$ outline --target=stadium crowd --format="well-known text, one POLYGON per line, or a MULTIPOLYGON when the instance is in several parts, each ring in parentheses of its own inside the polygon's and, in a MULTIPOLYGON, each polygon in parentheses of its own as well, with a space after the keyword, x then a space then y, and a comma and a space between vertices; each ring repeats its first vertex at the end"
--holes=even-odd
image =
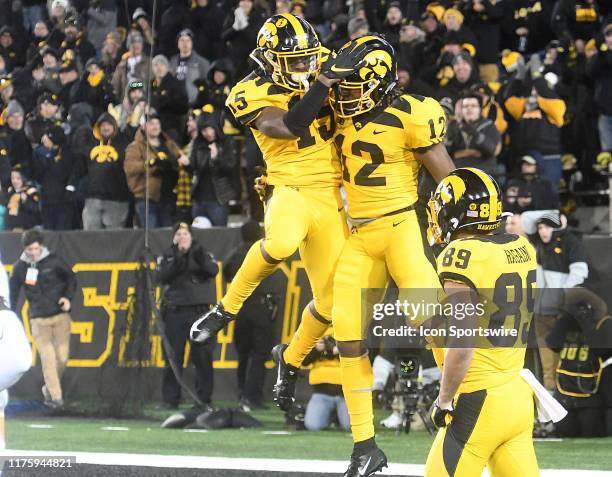
POLYGON ((290 11, 314 24, 324 46, 333 49, 372 30, 386 35, 397 51, 399 83, 406 92, 437 97, 448 113, 447 148, 457 166, 476 166, 495 175, 505 187, 509 210, 558 209, 560 194, 578 188, 597 188, 612 157, 612 101, 606 92, 612 87, 612 9, 610 3, 596 0, 449 0, 443 1, 289 0, 159 0, 157 12, 144 0, 1 0, 0 15, 0 176, 3 229, 23 230, 38 226, 52 230, 113 228, 145 225, 147 186, 150 199, 148 226, 163 227, 181 221, 226 226, 230 210, 261 219, 261 205, 250 185, 264 162, 251 134, 233 121, 224 104, 231 86, 254 69, 249 57, 259 28, 270 14, 290 11))

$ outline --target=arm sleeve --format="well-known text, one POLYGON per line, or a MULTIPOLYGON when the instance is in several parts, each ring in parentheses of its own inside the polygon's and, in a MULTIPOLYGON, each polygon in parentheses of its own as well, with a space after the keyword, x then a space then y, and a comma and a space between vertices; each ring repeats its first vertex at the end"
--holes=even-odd
POLYGON ((392 106, 400 111, 400 117, 404 126, 406 137, 405 147, 410 150, 423 149, 441 143, 445 136, 447 127, 446 116, 438 101, 429 97, 424 97, 405 95, 394 101, 392 106))
POLYGON ((569 288, 582 284, 588 276, 588 267, 586 253, 582 242, 576 236, 571 236, 571 240, 569 240, 568 258, 569 264, 569 275, 565 282, 564 287, 569 288))
POLYGON ((566 104, 548 85, 542 76, 534 81, 534 85, 537 93, 537 101, 538 105, 546 115, 551 123, 558 127, 563 126, 566 109, 566 104))
POLYGON ((288 110, 289 95, 285 94, 285 90, 281 91, 277 86, 260 79, 253 79, 237 83, 231 90, 226 100, 226 105, 229 109, 236 120, 244 126, 252 126, 265 107, 275 107, 281 109, 288 110))
POLYGON ((76 290, 76 277, 74 273, 68 264, 59 256, 57 265, 59 274, 64 278, 65 284, 63 296, 67 298, 72 301, 76 290))
POLYGON ((174 251, 173 247, 167 250, 160 258, 159 263, 159 279, 162 284, 167 285, 171 283, 174 279, 177 276, 184 270, 187 264, 183 254, 176 255, 174 251))
POLYGON ((478 131, 473 144, 477 150, 478 150, 486 157, 495 156, 495 152, 501 140, 501 136, 493 123, 489 123, 487 126, 478 131))
POLYGON ((21 262, 17 262, 14 266, 9 281, 11 308, 19 315, 16 308, 24 277, 23 275, 24 271, 24 268, 21 264, 21 262))
POLYGON ((216 276, 219 271, 219 268, 216 260, 212 254, 203 248, 205 247, 199 244, 198 245, 193 252, 194 254, 194 258, 198 266, 196 273, 200 278, 204 279, 208 279, 216 276))
POLYGON ((558 210, 551 209, 549 210, 528 211, 521 214, 521 225, 524 231, 527 235, 531 235, 537 233, 537 226, 536 224, 539 218, 546 214, 551 213, 559 213, 558 210))

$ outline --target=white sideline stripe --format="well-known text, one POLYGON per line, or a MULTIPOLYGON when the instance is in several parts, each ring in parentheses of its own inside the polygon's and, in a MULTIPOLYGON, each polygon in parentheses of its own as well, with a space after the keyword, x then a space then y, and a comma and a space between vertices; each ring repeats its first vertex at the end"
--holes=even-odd
MULTIPOLYGON (((213 457, 112 453, 40 451, 7 449, 0 451, 0 457, 6 455, 23 457, 30 456, 75 456, 77 463, 85 464, 151 467, 238 470, 290 472, 299 473, 308 473, 335 474, 345 472, 347 465, 346 461, 307 460, 301 459, 270 459, 213 457)), ((541 471, 541 477, 612 477, 612 471, 553 469, 546 469, 541 471)), ((425 465, 409 464, 391 464, 381 475, 423 475, 425 465)), ((483 477, 489 476, 485 469, 483 477)))

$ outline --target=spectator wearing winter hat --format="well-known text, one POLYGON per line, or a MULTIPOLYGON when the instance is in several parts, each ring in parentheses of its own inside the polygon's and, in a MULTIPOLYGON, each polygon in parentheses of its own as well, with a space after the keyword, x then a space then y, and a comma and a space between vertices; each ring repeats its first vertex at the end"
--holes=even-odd
POLYGON ((463 49, 469 52, 470 56, 475 57, 477 50, 477 43, 476 38, 471 29, 464 24, 464 16, 461 11, 455 8, 449 8, 444 13, 443 22, 448 32, 456 32, 456 36, 462 48, 463 49))
POLYGON ((226 16, 221 37, 226 43, 228 56, 232 62, 236 70, 237 79, 245 76, 250 72, 251 68, 248 61, 249 55, 252 50, 256 40, 257 34, 267 17, 266 11, 254 4, 253 0, 240 0, 237 7, 226 16))
POLYGON ((511 132, 512 136, 512 142, 511 146, 514 157, 520 157, 529 151, 535 149, 542 155, 542 160, 539 164, 541 175, 549 180, 558 188, 562 173, 561 160, 561 127, 563 126, 566 109, 566 103, 548 83, 542 74, 541 61, 537 55, 532 55, 531 59, 526 66, 520 57, 517 66, 517 71, 510 80, 504 92, 504 107, 516 122, 511 132))
POLYGON ((85 70, 79 84, 74 100, 76 102, 85 102, 91 105, 94 109, 94 118, 107 111, 109 105, 116 102, 111 85, 102 68, 100 61, 94 58, 90 58, 86 64, 85 70))
POLYGON ((123 168, 125 150, 127 143, 123 134, 118 129, 118 124, 110 113, 103 113, 95 123, 92 132, 97 143, 89 152, 87 164, 88 185, 83 213, 83 226, 85 230, 115 229, 124 227, 128 215, 130 194, 123 168))
POLYGON ((189 104, 193 104, 198 96, 198 90, 194 82, 200 78, 205 78, 210 68, 210 64, 208 60, 200 56, 193 48, 193 32, 188 29, 184 29, 179 32, 177 40, 177 46, 179 51, 178 55, 173 56, 170 65, 170 69, 176 78, 183 83, 187 93, 189 104))
POLYGON ((149 53, 154 50, 155 41, 149 16, 143 8, 139 7, 134 10, 132 17, 132 21, 135 22, 137 29, 136 31, 141 33, 142 36, 147 45, 146 49, 149 53))
POLYGON ((224 57, 225 43, 221 40, 222 24, 220 19, 224 18, 225 12, 219 7, 217 3, 209 0, 195 0, 191 11, 192 25, 192 29, 194 33, 194 48, 196 52, 205 58, 212 60, 224 57))
POLYGON ((0 55, 4 60, 6 64, 5 68, 7 72, 11 72, 16 67, 22 67, 25 63, 25 55, 22 47, 15 40, 15 33, 13 28, 5 24, 0 30, 0 55))
POLYGON ((396 50, 398 49, 400 38, 400 30, 402 27, 404 20, 400 2, 398 1, 394 1, 389 3, 383 24, 380 31, 396 50))
POLYGON ((501 41, 501 29, 500 22, 503 17, 504 11, 504 3, 493 0, 476 0, 464 3, 461 10, 465 17, 465 24, 474 34, 478 47, 476 54, 476 59, 479 65, 480 78, 485 82, 490 82, 497 81, 499 75, 499 71, 497 65, 501 41))
POLYGON ((347 27, 347 31, 349 40, 354 40, 361 37, 365 36, 369 33, 370 29, 368 22, 365 18, 358 17, 354 17, 349 20, 347 27))
POLYGON ((64 60, 72 59, 78 62, 83 67, 89 59, 96 56, 96 52, 94 47, 87 37, 85 33, 81 31, 82 24, 75 12, 65 19, 64 28, 64 38, 60 45, 59 50, 60 58, 64 60))
POLYGON ((36 110, 30 115, 26 121, 25 130, 26 135, 33 147, 37 147, 40 143, 43 134, 48 127, 61 124, 59 117, 59 98, 54 93, 46 92, 39 96, 36 110))
POLYGON ((190 168, 193 172, 193 217, 205 216, 216 226, 226 226, 229 213, 228 203, 232 200, 237 199, 237 192, 233 186, 233 177, 238 167, 238 149, 234 139, 223 134, 220 124, 215 115, 203 112, 197 118, 198 135, 193 141, 189 160, 190 168))
POLYGON ((71 149, 66 143, 66 136, 61 126, 55 125, 46 128, 41 139, 41 143, 35 150, 33 156, 33 177, 41 186, 41 208, 43 227, 50 230, 69 230, 73 228, 75 205, 73 176, 74 168, 74 160, 71 149))
POLYGON ((149 68, 150 58, 144 53, 144 39, 141 33, 136 31, 129 34, 126 41, 128 51, 124 54, 113 75, 112 82, 113 90, 116 98, 124 98, 127 93, 127 87, 130 82, 136 80, 141 80, 149 77, 149 68))
POLYGON ((181 125, 188 110, 188 99, 184 83, 176 78, 169 70, 169 63, 166 57, 162 55, 157 55, 152 61, 153 78, 151 85, 151 107, 159 114, 164 132, 171 136, 175 141, 179 140, 181 133, 181 125))
POLYGON ((551 17, 551 28, 557 39, 566 44, 574 44, 577 53, 583 53, 586 42, 595 37, 600 29, 600 22, 601 18, 600 9, 596 0, 558 0, 553 9, 551 17))
POLYGON ((128 84, 127 93, 122 102, 114 106, 109 104, 108 112, 113 115, 118 124, 119 130, 127 136, 132 141, 139 126, 141 118, 145 111, 146 101, 144 90, 144 83, 140 80, 133 80, 128 84))
POLYGON ((87 10, 87 37, 96 50, 100 51, 108 34, 116 30, 117 24, 117 6, 115 1, 111 0, 99 0, 94 2, 90 2, 90 6, 87 10))
POLYGON ((145 199, 147 195, 147 182, 148 186, 149 205, 148 226, 151 228, 172 226, 176 203, 176 198, 174 194, 177 178, 177 169, 179 164, 184 166, 188 165, 189 161, 176 142, 162 130, 160 118, 154 112, 150 112, 142 119, 143 127, 137 131, 134 141, 126 148, 124 167, 129 189, 134 194, 136 215, 142 228, 147 222, 145 199))
POLYGON ((225 102, 231 88, 234 83, 234 69, 232 63, 227 59, 224 58, 214 61, 205 78, 197 80, 195 84, 198 90, 197 98, 193 104, 194 108, 201 108, 207 104, 211 104, 218 113, 225 109, 225 102))
POLYGON ((538 164, 535 156, 537 152, 531 152, 531 154, 526 154, 520 158, 519 169, 516 173, 511 174, 506 186, 506 194, 504 194, 509 211, 517 213, 527 210, 540 210, 557 209, 559 206, 559 197, 555 186, 548 180, 539 176, 538 171, 538 164))
POLYGON ((102 43, 100 61, 101 59, 102 66, 105 73, 108 78, 112 78, 117 66, 121 60, 121 37, 117 31, 110 31, 105 37, 102 43))
POLYGON ((11 185, 8 187, 6 199, 6 208, 4 220, 6 230, 17 231, 22 231, 30 229, 41 224, 40 209, 40 200, 39 193, 35 185, 27 180, 19 168, 16 168, 11 171, 11 185))
MULTIPOLYGON (((7 158, 11 169, 18 167, 23 173, 30 174, 32 153, 31 145, 24 132, 24 111, 20 104, 16 101, 12 99, 3 113, 4 119, 4 124, 0 129, 0 156, 5 155, 7 158)), ((8 182, 5 176, 2 180, 3 187, 8 186, 8 182)))
POLYGON ((59 70, 62 61, 59 52, 55 48, 45 47, 41 52, 44 74, 43 82, 48 90, 56 94, 58 93, 61 86, 59 79, 59 70))
POLYGON ((458 99, 462 92, 468 90, 478 82, 478 74, 473 62, 472 58, 468 53, 464 52, 455 56, 452 60, 452 77, 439 91, 437 96, 438 98, 449 97, 454 101, 458 99))
POLYGON ((409 71, 415 74, 420 70, 425 43, 426 33, 414 25, 403 24, 399 32, 399 44, 397 50, 399 55, 398 64, 409 71))

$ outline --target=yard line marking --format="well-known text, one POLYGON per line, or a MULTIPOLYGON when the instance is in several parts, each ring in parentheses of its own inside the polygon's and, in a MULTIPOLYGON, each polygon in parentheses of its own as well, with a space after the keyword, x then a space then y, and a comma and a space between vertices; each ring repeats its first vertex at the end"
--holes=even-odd
MULTIPOLYGON (((43 453, 48 456, 63 456, 70 455, 76 457, 77 464, 112 465, 166 468, 184 468, 207 469, 264 471, 317 473, 322 474, 335 474, 345 472, 347 461, 306 460, 302 459, 272 459, 250 458, 204 457, 196 456, 113 453, 105 453, 60 451, 40 451, 7 449, 0 452, 0 456, 7 455, 23 457, 40 455, 43 453)), ((541 471, 541 477, 612 477, 612 471, 556 469, 546 469, 541 471)), ((425 466, 416 464, 395 464, 391 463, 382 475, 414 475, 422 476, 425 466)), ((482 477, 489 476, 485 469, 482 477)))
POLYGON ((45 424, 29 424, 27 427, 35 429, 51 429, 55 427, 53 425, 45 424))
POLYGON ((290 435, 293 434, 289 431, 262 431, 261 434, 266 435, 290 435))
POLYGON ((209 432, 208 430, 204 429, 183 429, 183 432, 196 433, 205 433, 209 432))
POLYGON ((563 442, 563 439, 561 438, 533 438, 533 441, 536 442, 563 442))
POLYGON ((113 426, 108 426, 104 427, 101 427, 101 430, 108 431, 129 431, 130 429, 129 427, 113 426))

